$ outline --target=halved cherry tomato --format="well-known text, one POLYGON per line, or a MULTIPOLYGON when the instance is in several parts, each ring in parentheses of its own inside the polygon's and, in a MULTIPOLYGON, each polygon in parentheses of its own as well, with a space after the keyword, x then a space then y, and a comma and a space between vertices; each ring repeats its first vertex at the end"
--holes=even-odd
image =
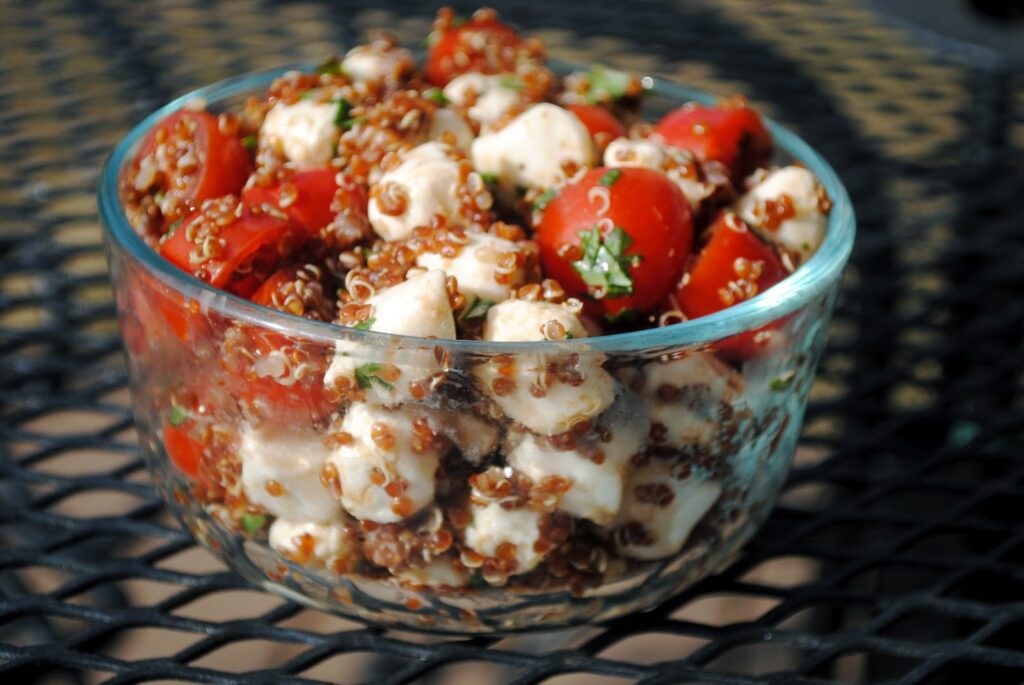
MULTIPOLYGON (((708 315, 749 299, 786 278, 786 271, 776 254, 734 213, 726 211, 718 216, 710 229, 710 239, 697 257, 676 294, 682 312, 690 319, 708 315)), ((719 343, 717 347, 727 357, 740 360, 753 356, 766 345, 778 324, 773 323, 756 330, 743 333, 719 343)))
POLYGON ((252 168, 252 159, 239 136, 221 132, 217 116, 208 112, 185 109, 172 114, 154 127, 143 141, 134 161, 133 172, 138 174, 145 158, 150 157, 145 166, 154 165, 156 173, 152 183, 146 186, 146 192, 167 194, 174 202, 164 203, 168 210, 163 217, 165 230, 175 222, 185 218, 205 200, 240 192, 252 168))
POLYGON ((572 104, 565 108, 574 113, 586 127, 601 147, 606 146, 608 142, 617 138, 626 136, 627 132, 624 126, 613 114, 603 107, 590 104, 572 104))
POLYGON ((515 30, 498 20, 494 10, 483 10, 476 12, 469 20, 457 25, 449 9, 448 16, 443 16, 441 11, 438 19, 447 25, 432 35, 432 42, 424 70, 426 77, 433 85, 442 87, 458 75, 469 72, 478 72, 490 74, 515 71, 516 54, 523 41, 515 30))
POLYGON ((278 207, 292 219, 314 233, 332 221, 335 216, 332 205, 338 187, 336 179, 337 171, 332 169, 312 169, 296 172, 292 178, 269 187, 254 186, 244 190, 241 201, 247 206, 259 205, 265 203, 278 207), (282 207, 282 194, 286 200, 282 207))
POLYGON ((667 144, 691 151, 702 161, 718 161, 729 167, 736 181, 769 162, 772 152, 772 140, 759 115, 744 104, 726 102, 714 107, 689 104, 677 109, 664 116, 655 127, 655 133, 661 135, 667 144))
POLYGON ((310 265, 289 264, 281 267, 268 277, 252 295, 250 299, 258 304, 308 318, 321 321, 329 321, 333 319, 333 297, 329 284, 328 274, 318 266, 310 265))
POLYGON ((165 450, 175 467, 185 475, 192 479, 198 479, 200 471, 200 465, 204 449, 202 443, 192 437, 185 426, 176 426, 167 421, 163 428, 163 441, 165 450))
POLYGON ((628 309, 643 313, 651 311, 664 301, 676 286, 690 251, 693 237, 693 225, 689 203, 675 184, 659 172, 643 168, 599 168, 590 171, 579 181, 562 189, 546 206, 535 234, 544 271, 560 282, 567 293, 582 298, 591 314, 612 317, 623 315, 628 309))
POLYGON ((242 211, 240 217, 236 216, 237 201, 229 197, 211 204, 192 215, 163 242, 159 253, 173 264, 218 288, 222 288, 243 296, 248 296, 257 289, 264 278, 297 247, 301 246, 308 236, 308 231, 290 219, 284 219, 264 213, 258 214, 242 211), (188 228, 195 223, 211 226, 213 230, 205 238, 201 231, 192 232, 188 228), (212 242, 214 248, 208 257, 203 258, 207 238, 212 242), (192 262, 193 254, 200 258, 192 262))
POLYGON ((149 345, 169 340, 174 343, 193 341, 207 332, 209 327, 206 317, 199 310, 199 302, 188 302, 179 292, 161 282, 157 277, 143 271, 131 270, 125 274, 126 284, 124 290, 127 294, 130 310, 123 321, 134 319, 134 330, 131 322, 122 324, 126 339, 131 345, 128 349, 137 355, 149 345))

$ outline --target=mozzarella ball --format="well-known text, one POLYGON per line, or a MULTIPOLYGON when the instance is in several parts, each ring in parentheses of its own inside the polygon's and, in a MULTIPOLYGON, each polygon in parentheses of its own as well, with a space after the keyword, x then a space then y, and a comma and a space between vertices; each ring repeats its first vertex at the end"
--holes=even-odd
POLYGON ((547 438, 528 434, 508 453, 508 464, 537 484, 547 477, 559 477, 570 481, 569 489, 559 497, 558 509, 573 516, 588 519, 600 525, 609 525, 620 510, 624 482, 630 459, 641 450, 649 434, 650 424, 645 403, 629 390, 620 385, 617 399, 601 417, 595 429, 578 442, 572 450, 560 449, 547 438))
MULTIPOLYGON (((394 404, 410 400, 409 384, 443 371, 432 350, 384 350, 365 346, 352 341, 337 341, 333 361, 325 374, 324 383, 332 388, 339 378, 348 378, 350 386, 359 383, 364 385, 367 400, 379 404, 394 404), (399 376, 390 379, 387 373, 378 368, 382 364, 393 365, 399 376)), ((448 296, 445 273, 441 271, 429 271, 377 293, 366 301, 371 307, 368 330, 400 335, 442 339, 456 339, 455 323, 448 296)))
POLYGON ((453 110, 445 108, 440 108, 434 114, 428 134, 429 141, 439 140, 447 133, 451 133, 455 147, 467 154, 470 150, 472 141, 474 137, 473 130, 460 114, 453 110))
POLYGON ((770 171, 744 195, 736 201, 733 208, 747 224, 759 229, 760 234, 787 249, 798 253, 806 259, 818 248, 824 238, 827 225, 827 216, 820 207, 818 184, 812 173, 803 167, 789 166, 770 171), (765 206, 769 202, 789 202, 795 215, 783 220, 774 228, 765 222, 766 215, 765 206))
POLYGON ((707 444, 714 440, 729 412, 727 406, 740 399, 744 388, 743 377, 710 352, 696 352, 666 362, 656 361, 643 367, 642 392, 651 403, 651 421, 664 429, 663 445, 673 447, 684 447, 707 444))
POLYGON ((313 559, 336 572, 344 572, 354 567, 361 555, 359 539, 355 529, 349 525, 316 523, 309 521, 297 521, 279 518, 270 527, 268 533, 268 541, 271 548, 283 556, 298 563, 307 563, 313 559))
POLYGON ((425 412, 408 409, 389 410, 363 403, 353 403, 341 423, 340 430, 352 436, 351 444, 342 445, 328 457, 328 462, 336 467, 341 484, 341 504, 354 518, 382 523, 393 523, 408 517, 432 503, 435 489, 435 473, 439 464, 441 450, 436 440, 424 439, 417 435, 414 422, 426 418, 425 424, 431 431, 439 432, 437 422, 425 412))
POLYGON ((514 574, 526 573, 536 567, 543 559, 545 555, 536 551, 535 544, 540 538, 540 527, 545 514, 525 508, 505 509, 496 503, 490 503, 485 506, 471 505, 471 521, 464 534, 465 544, 475 552, 489 558, 493 558, 497 556, 499 546, 508 544, 514 547, 514 557, 517 564, 514 574))
POLYGON ((363 83, 398 78, 415 64, 411 54, 408 50, 383 42, 356 46, 347 52, 341 64, 341 70, 356 83, 363 83))
POLYGON ((454 588, 463 587, 469 583, 470 573, 464 568, 456 567, 451 557, 447 556, 433 558, 421 567, 405 567, 395 572, 394 576, 403 584, 415 587, 449 587, 454 588))
POLYGON ((401 164, 384 173, 372 187, 368 210, 369 220, 376 234, 388 241, 402 240, 411 236, 414 228, 429 224, 434 214, 439 214, 455 225, 468 224, 469 218, 462 213, 458 190, 460 179, 460 162, 452 156, 449 146, 436 142, 429 142, 418 146, 403 154, 401 164))
POLYGON ((277 103, 268 112, 260 131, 260 146, 274 148, 279 146, 286 158, 300 168, 320 167, 330 163, 340 133, 334 121, 339 107, 336 103, 320 103, 309 100, 300 100, 292 104, 277 103))
POLYGON ((242 469, 242 483, 245 494, 249 501, 262 506, 272 515, 289 519, 331 522, 339 519, 341 512, 335 497, 320 481, 321 470, 330 453, 320 437, 309 429, 277 427, 256 427, 246 424, 241 431, 241 439, 238 451, 242 469))
POLYGON ((512 289, 523 283, 525 279, 521 256, 522 248, 514 242, 488 233, 468 232, 466 236, 467 242, 454 257, 447 257, 435 252, 424 252, 417 257, 417 266, 441 270, 457 279, 460 292, 493 302, 503 302, 510 297, 512 289), (509 254, 516 258, 516 265, 510 268, 499 265, 499 257, 509 254))
POLYGON ((556 321, 570 338, 587 338, 587 332, 577 315, 562 305, 542 301, 508 300, 488 309, 482 339, 489 341, 522 342, 545 340, 544 329, 549 322, 556 321))
POLYGON ((514 194, 518 187, 551 187, 565 180, 563 164, 567 162, 580 166, 592 166, 596 158, 590 133, 577 116, 567 110, 549 103, 541 103, 532 106, 498 131, 481 135, 472 144, 472 159, 474 167, 481 173, 495 174, 505 195, 514 194))
POLYGON ((516 77, 512 74, 488 75, 476 72, 470 72, 455 77, 444 88, 443 93, 450 102, 458 106, 464 106, 474 97, 473 105, 468 108, 467 115, 484 129, 501 118, 519 103, 519 91, 506 85, 516 77))
POLYGON ((713 193, 714 187, 701 181, 699 170, 692 153, 669 146, 661 145, 650 140, 634 140, 626 138, 618 138, 610 143, 605 151, 603 162, 605 167, 641 167, 655 170, 663 173, 677 185, 694 210, 698 209, 702 201, 713 193))
POLYGON ((622 509, 613 539, 621 554, 638 560, 653 560, 667 557, 679 552, 695 527, 718 499, 722 491, 721 483, 713 481, 703 481, 695 475, 680 480, 673 475, 673 465, 670 461, 653 458, 646 465, 633 469, 625 494, 622 509))

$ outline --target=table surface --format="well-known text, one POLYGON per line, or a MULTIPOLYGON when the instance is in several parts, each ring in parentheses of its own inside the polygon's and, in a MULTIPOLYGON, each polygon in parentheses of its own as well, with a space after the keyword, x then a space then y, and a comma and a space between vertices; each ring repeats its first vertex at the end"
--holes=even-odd
POLYGON ((793 682, 1005 683, 1024 681, 1024 449, 1024 354, 1024 234, 1018 209, 1024 185, 1024 77, 967 51, 948 51, 878 14, 878 5, 840 0, 718 0, 587 3, 524 2, 499 7, 509 19, 545 38, 551 56, 579 62, 597 60, 723 93, 740 92, 805 137, 833 163, 854 197, 860 232, 789 486, 767 525, 732 566, 652 612, 606 625, 510 639, 446 639, 367 629, 254 590, 199 549, 166 515, 138 457, 94 201, 99 166, 118 138, 151 109, 185 90, 235 73, 338 53, 381 26, 416 45, 429 25, 432 8, 415 0, 203 3, 199 0, 0 0, 0 676, 7 682, 269 681, 390 682, 728 683, 793 682))

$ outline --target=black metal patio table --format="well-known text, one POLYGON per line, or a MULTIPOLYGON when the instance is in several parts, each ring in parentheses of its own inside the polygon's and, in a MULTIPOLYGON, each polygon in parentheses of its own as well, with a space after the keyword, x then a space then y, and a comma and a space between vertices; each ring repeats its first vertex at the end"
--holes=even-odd
MULTIPOLYGON (((435 6, 410 0, 204 3, 199 0, 1 0, 0 5, 0 678, 4 682, 311 682, 812 683, 1016 683, 1024 681, 1024 226, 1024 76, 994 50, 964 48, 884 14, 885 4, 839 0, 652 0, 599 3, 516 2, 498 6, 505 18, 544 37, 552 56, 575 62, 599 61, 723 93, 740 92, 819 148, 849 186, 859 220, 858 240, 789 486, 765 528, 730 567, 654 611, 604 625, 517 638, 436 638, 364 628, 254 590, 202 552, 165 512, 138 455, 93 196, 101 162, 116 141, 147 112, 187 89, 240 72, 338 53, 381 26, 414 43, 426 33, 435 6)), ((978 11, 1001 3, 963 1, 978 11)), ((1020 30, 1003 16, 1002 29, 1020 30)))

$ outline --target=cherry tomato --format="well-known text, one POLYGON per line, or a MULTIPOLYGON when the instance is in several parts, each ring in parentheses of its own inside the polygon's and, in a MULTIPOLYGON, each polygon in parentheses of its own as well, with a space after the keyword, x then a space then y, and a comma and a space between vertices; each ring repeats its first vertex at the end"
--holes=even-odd
MULTIPOLYGON (((739 217, 731 212, 721 212, 710 229, 710 240, 700 252, 676 294, 682 312, 691 319, 711 314, 748 299, 778 283, 786 277, 786 271, 776 254, 752 232, 739 217)), ((778 321, 754 331, 749 331, 720 342, 717 347, 726 357, 740 361, 756 354, 768 341, 778 327, 778 321)))
POLYGON ((313 232, 317 231, 332 221, 335 216, 332 206, 338 186, 336 180, 337 172, 332 169, 313 169, 301 171, 297 171, 291 179, 268 187, 254 186, 246 189, 242 195, 242 201, 247 206, 260 205, 265 203, 278 207, 293 220, 313 232), (282 193, 286 199, 282 207, 282 193))
POLYGON ((308 318, 321 321, 329 321, 334 318, 333 303, 333 294, 330 287, 330 281, 324 269, 314 265, 289 264, 281 267, 268 277, 252 295, 250 299, 258 304, 308 318))
POLYGON ((767 165, 772 154, 772 140, 759 115, 753 110, 743 105, 726 103, 713 107, 689 104, 677 109, 664 116, 655 127, 655 133, 660 134, 669 145, 692 151, 702 161, 718 161, 729 167, 735 180, 739 180, 759 167, 767 165))
POLYGON ((184 425, 175 426, 170 422, 166 422, 163 428, 163 441, 165 450, 174 466, 185 475, 192 479, 198 479, 200 472, 200 466, 204 449, 202 443, 192 437, 184 425))
POLYGON ((458 75, 470 72, 491 74, 514 71, 517 53, 523 41, 514 29, 498 20, 495 12, 484 10, 476 13, 468 20, 458 25, 452 20, 447 27, 432 34, 432 42, 424 69, 427 78, 433 85, 442 87, 458 75))
POLYGON ((264 213, 254 214, 247 210, 236 216, 237 201, 228 197, 217 201, 189 217, 161 244, 160 254, 173 264, 218 288, 222 288, 243 296, 250 296, 274 268, 308 237, 308 231, 290 219, 284 219, 264 213), (208 238, 212 246, 210 256, 201 261, 192 261, 193 254, 202 257, 208 238), (201 230, 190 231, 191 224, 197 224, 201 230))
POLYGON ((132 334, 130 351, 137 354, 152 344, 159 345, 166 341, 176 345, 180 342, 193 341, 207 332, 209 328, 207 319, 199 310, 198 302, 186 300, 181 294, 152 275, 141 270, 127 273, 125 290, 128 294, 128 300, 131 310, 127 315, 134 318, 137 330, 132 334))
POLYGON ((143 141, 134 161, 133 170, 138 179, 142 167, 156 171, 152 181, 145 189, 146 193, 163 194, 173 201, 161 203, 167 210, 163 216, 165 230, 175 222, 186 217, 205 200, 239 192, 252 169, 251 156, 238 135, 227 134, 221 131, 217 116, 208 112, 185 109, 174 113, 155 126, 143 141))
POLYGON ((575 114, 587 128, 601 150, 613 140, 627 135, 627 131, 621 122, 610 112, 606 109, 597 105, 587 104, 573 104, 566 108, 575 114))
POLYGON ((544 209, 535 236, 545 272, 560 282, 568 294, 582 298, 591 314, 614 318, 631 310, 644 313, 654 310, 675 289, 691 249, 693 226, 689 203, 675 184, 659 172, 644 168, 598 169, 590 171, 579 181, 560 190, 544 209))

